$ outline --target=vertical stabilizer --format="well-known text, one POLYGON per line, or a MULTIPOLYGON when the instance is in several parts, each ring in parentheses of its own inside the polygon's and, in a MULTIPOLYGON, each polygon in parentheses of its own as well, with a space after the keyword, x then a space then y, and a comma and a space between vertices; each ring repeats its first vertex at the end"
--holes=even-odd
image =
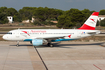
POLYGON ((95 30, 96 25, 99 13, 100 12, 93 12, 93 13, 87 20, 79 29, 84 30, 95 30))

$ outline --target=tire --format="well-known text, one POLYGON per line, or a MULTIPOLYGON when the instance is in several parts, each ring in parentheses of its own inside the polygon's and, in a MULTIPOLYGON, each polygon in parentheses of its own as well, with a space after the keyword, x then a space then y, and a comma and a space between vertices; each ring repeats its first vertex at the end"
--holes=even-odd
POLYGON ((54 45, 52 44, 50 44, 50 47, 54 47, 54 45))
POLYGON ((51 43, 49 43, 47 44, 49 47, 51 43))
POLYGON ((32 41, 29 42, 32 44, 32 41))
POLYGON ((15 45, 18 47, 19 47, 19 45, 15 45))

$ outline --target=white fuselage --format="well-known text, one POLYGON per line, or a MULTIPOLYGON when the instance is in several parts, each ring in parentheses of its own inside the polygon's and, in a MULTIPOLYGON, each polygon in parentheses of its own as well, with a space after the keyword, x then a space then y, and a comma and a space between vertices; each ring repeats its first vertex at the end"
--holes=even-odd
POLYGON ((33 39, 64 39, 65 41, 68 40, 73 40, 85 37, 91 36, 97 34, 99 34, 101 32, 97 30, 85 30, 71 29, 16 29, 18 30, 13 30, 8 32, 8 34, 5 34, 3 37, 3 39, 7 40, 16 41, 31 41, 33 39))
POLYGON ((86 21, 79 29, 20 29, 9 31, 8 34, 4 35, 3 38, 3 39, 7 40, 16 41, 29 41, 34 45, 32 46, 37 46, 42 45, 47 43, 47 45, 52 47, 53 45, 50 43, 52 42, 65 41, 74 40, 85 37, 91 36, 97 34, 101 33, 99 32, 101 31, 95 30, 95 29, 99 13, 100 12, 93 12, 92 14, 86 21))

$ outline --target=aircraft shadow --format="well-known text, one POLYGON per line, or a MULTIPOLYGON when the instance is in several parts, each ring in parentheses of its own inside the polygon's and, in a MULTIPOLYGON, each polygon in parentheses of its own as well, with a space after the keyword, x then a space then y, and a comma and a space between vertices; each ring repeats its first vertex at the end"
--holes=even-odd
MULTIPOLYGON (((73 48, 73 46, 82 46, 89 45, 87 46, 94 45, 102 45, 104 43, 105 43, 105 42, 103 42, 101 43, 97 43, 85 44, 65 44, 53 43, 54 45, 54 49, 56 47, 57 48, 73 48), (68 46, 69 46, 70 47, 68 47, 68 46)), ((45 45, 41 45, 43 46, 36 46, 36 48, 49 48, 49 46, 45 45)), ((29 47, 30 46, 34 46, 30 44, 21 44, 17 47, 28 46, 29 47)), ((9 45, 12 46, 17 46, 15 45, 9 45)))
MULTIPOLYGON (((34 45, 28 44, 20 44, 19 46, 32 46, 34 45)), ((9 45, 12 46, 16 46, 18 45, 9 45)))
POLYGON ((60 44, 60 46, 80 46, 91 45, 100 45, 104 43, 93 43, 91 44, 60 44))

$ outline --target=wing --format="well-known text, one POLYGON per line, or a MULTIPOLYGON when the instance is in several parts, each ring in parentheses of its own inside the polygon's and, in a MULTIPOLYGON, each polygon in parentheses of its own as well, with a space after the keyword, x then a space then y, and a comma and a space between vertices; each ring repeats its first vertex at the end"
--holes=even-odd
POLYGON ((67 37, 69 36, 49 36, 47 37, 37 37, 35 38, 35 37, 31 39, 52 39, 52 40, 62 38, 67 37))
POLYGON ((53 39, 64 38, 66 36, 52 36, 54 37, 50 36, 52 37, 48 36, 50 37, 42 37, 42 39, 53 39))

